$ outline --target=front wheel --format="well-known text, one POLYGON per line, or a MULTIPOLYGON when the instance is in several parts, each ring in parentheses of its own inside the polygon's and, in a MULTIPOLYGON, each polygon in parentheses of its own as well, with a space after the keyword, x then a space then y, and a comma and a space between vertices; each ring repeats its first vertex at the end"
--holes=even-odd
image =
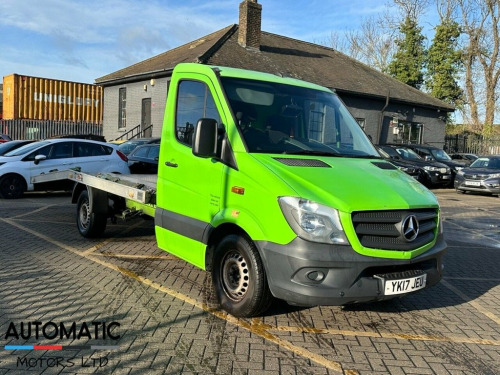
POLYGON ((22 177, 18 175, 12 174, 3 176, 0 180, 0 194, 3 198, 8 199, 17 199, 22 197, 27 188, 26 183, 22 177))
POLYGON ((107 217, 102 214, 98 214, 92 211, 89 196, 87 190, 82 190, 79 196, 77 203, 77 213, 76 217, 77 225, 79 232, 83 237, 89 238, 93 238, 101 236, 104 231, 106 227, 107 221, 107 217))
POLYGON ((258 315, 268 309, 272 301, 272 296, 270 292, 264 267, 262 261, 254 244, 246 236, 236 235, 229 235, 222 240, 216 249, 212 274, 216 294, 222 308, 229 313, 237 317, 250 317, 258 315))

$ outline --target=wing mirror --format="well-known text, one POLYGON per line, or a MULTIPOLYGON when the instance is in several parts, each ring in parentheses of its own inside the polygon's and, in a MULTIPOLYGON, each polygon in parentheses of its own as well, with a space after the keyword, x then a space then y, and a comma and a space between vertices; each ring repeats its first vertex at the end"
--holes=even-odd
POLYGON ((206 158, 211 158, 217 156, 217 148, 218 126, 216 119, 202 118, 198 120, 195 131, 192 151, 195 156, 206 158))
POLYGON ((37 165, 42 161, 47 159, 47 156, 45 155, 36 155, 34 160, 34 164, 37 165))

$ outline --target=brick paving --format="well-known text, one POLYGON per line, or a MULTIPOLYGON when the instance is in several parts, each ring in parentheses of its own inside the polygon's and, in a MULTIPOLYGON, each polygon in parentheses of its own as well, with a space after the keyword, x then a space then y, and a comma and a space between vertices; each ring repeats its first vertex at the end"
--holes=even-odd
POLYGON ((209 277, 206 273, 158 249, 155 242, 153 222, 140 220, 108 226, 105 237, 97 240, 84 239, 77 232, 75 221, 76 208, 65 194, 28 194, 21 200, 0 200, 0 374, 192 374, 410 374, 500 374, 500 198, 475 195, 458 195, 452 189, 435 190, 441 204, 446 238, 449 246, 445 259, 445 276, 442 282, 433 288, 387 302, 339 307, 297 308, 277 301, 265 316, 252 319, 236 319, 212 308, 209 277), (68 325, 98 322, 121 324, 112 334, 121 336, 116 340, 106 337, 58 338, 51 340, 41 337, 20 338, 6 337, 10 325, 37 321, 68 325), (6 350, 5 345, 44 345, 81 346, 75 349, 51 350, 6 350), (109 349, 93 349, 89 346, 107 346, 109 349))

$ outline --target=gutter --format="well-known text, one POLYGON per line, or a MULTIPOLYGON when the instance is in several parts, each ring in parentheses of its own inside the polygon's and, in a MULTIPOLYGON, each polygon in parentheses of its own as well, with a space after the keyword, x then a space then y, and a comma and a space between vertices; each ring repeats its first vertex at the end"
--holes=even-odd
POLYGON ((384 113, 389 104, 390 95, 390 91, 389 90, 386 97, 386 101, 384 107, 381 109, 379 117, 379 122, 377 128, 377 137, 376 135, 377 144, 380 144, 381 140, 381 132, 383 123, 384 113))

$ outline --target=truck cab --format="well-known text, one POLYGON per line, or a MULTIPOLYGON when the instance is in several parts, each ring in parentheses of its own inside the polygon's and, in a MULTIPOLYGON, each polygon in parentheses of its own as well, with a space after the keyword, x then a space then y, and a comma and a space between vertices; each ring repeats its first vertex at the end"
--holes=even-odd
POLYGON ((179 64, 174 70, 168 92, 160 148, 155 213, 155 230, 159 247, 211 273, 216 293, 223 309, 236 316, 255 316, 266 310, 274 297, 296 305, 340 305, 393 298, 434 285, 442 276, 442 256, 446 250, 437 199, 428 189, 381 157, 336 94, 328 89, 308 82, 245 70, 196 64, 179 64))

